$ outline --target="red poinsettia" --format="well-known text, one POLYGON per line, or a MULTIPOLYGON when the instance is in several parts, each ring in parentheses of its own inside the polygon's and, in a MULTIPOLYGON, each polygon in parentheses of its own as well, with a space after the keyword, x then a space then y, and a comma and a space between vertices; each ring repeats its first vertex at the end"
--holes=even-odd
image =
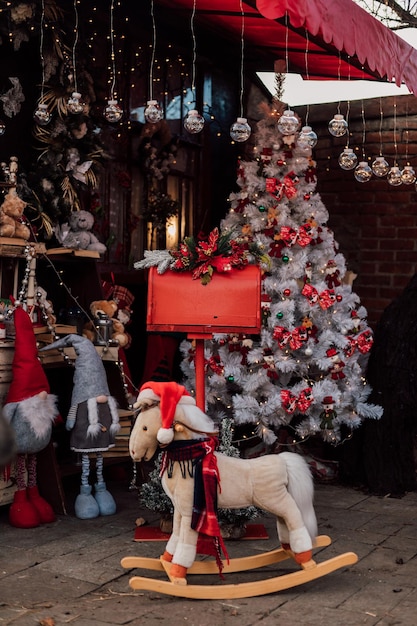
POLYGON ((259 251, 253 249, 249 250, 247 241, 242 239, 241 241, 231 238, 231 233, 220 233, 219 228, 214 228, 207 237, 200 235, 198 241, 195 241, 193 237, 186 238, 180 245, 178 251, 171 251, 170 254, 175 258, 175 262, 171 265, 171 269, 175 271, 190 271, 193 279, 200 279, 203 284, 207 284, 210 280, 215 270, 222 273, 231 271, 234 268, 241 269, 247 265, 249 252, 260 257, 259 251))

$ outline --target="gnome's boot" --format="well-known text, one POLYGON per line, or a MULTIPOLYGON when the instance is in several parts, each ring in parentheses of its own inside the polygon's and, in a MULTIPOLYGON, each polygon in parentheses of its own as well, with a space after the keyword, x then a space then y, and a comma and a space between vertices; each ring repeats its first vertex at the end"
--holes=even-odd
POLYGON ((9 512, 9 523, 13 526, 19 528, 33 528, 38 526, 41 522, 39 514, 33 503, 28 500, 26 488, 15 492, 13 502, 10 507, 9 512))
POLYGON ((94 496, 99 508, 100 514, 104 516, 108 515, 112 515, 116 513, 116 505, 115 501, 113 497, 107 489, 105 482, 100 482, 95 484, 95 496, 94 496))
POLYGON ((56 518, 55 514, 51 506, 45 499, 40 496, 37 485, 27 488, 27 494, 29 502, 34 506, 38 513, 40 520, 40 524, 54 522, 56 518))
POLYGON ((81 485, 80 492, 75 501, 75 515, 80 519, 92 519, 98 517, 100 513, 98 504, 97 504, 96 500, 92 494, 92 490, 91 485, 81 485))

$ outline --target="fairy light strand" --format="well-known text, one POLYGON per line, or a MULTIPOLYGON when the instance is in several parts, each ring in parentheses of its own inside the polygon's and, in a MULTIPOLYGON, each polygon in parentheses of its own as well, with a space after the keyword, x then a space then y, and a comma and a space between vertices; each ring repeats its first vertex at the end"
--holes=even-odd
POLYGON ((192 39, 192 67, 191 84, 191 88, 194 99, 194 103, 196 103, 195 84, 196 62, 196 39, 194 27, 194 22, 196 10, 196 0, 193 0, 193 7, 191 15, 190 24, 191 33, 192 39))
POLYGON ((383 115, 382 97, 380 97, 379 100, 380 109, 379 113, 380 113, 379 131, 380 149, 379 154, 382 158, 383 154, 383 142, 382 137, 383 123, 383 119, 384 113, 383 115))
POLYGON ((394 160, 394 166, 398 166, 398 153, 397 132, 397 104, 396 97, 394 97, 393 112, 393 123, 394 127, 393 131, 394 139, 394 151, 395 155, 394 160))
POLYGON ((155 60, 156 46, 156 42, 157 38, 155 18, 154 9, 154 0, 151 0, 151 6, 150 11, 152 23, 152 47, 150 67, 149 77, 149 92, 150 100, 153 100, 153 69, 155 60))
POLYGON ((44 0, 42 0, 41 9, 40 32, 40 55, 42 70, 41 98, 41 102, 43 102, 44 95, 45 73, 45 62, 43 50, 44 44, 44 31, 45 9, 45 4, 44 0))
MULTIPOLYGON (((309 45, 309 34, 307 30, 305 30, 306 47, 305 48, 305 68, 306 80, 309 80, 308 59, 309 45)), ((310 109, 310 105, 308 104, 307 103, 306 110, 305 124, 308 125, 308 121, 310 109)))
POLYGON ((363 161, 367 160, 366 159, 365 151, 366 133, 366 125, 365 114, 364 105, 364 101, 362 98, 361 103, 361 109, 362 129, 362 153, 363 161))
POLYGON ((74 0, 73 7, 74 5, 75 23, 74 28, 75 34, 72 55, 73 70, 74 86, 74 92, 78 92, 77 82, 76 63, 76 48, 78 43, 79 31, 79 22, 77 6, 77 0, 74 0))
POLYGON ((110 98, 114 97, 115 84, 116 80, 115 56, 114 43, 114 0, 111 0, 110 13, 110 30, 111 50, 112 72, 112 80, 111 85, 110 98))
POLYGON ((244 45, 245 23, 245 18, 242 0, 240 0, 241 25, 241 56, 240 79, 240 117, 243 117, 243 105, 244 83, 244 45))

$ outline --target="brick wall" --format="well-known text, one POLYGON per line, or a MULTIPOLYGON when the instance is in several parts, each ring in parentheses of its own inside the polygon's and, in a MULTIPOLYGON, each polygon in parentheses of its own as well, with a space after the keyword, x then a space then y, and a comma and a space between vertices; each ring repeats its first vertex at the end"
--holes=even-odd
MULTIPOLYGON (((369 324, 374 328, 384 309, 404 288, 416 271, 417 259, 417 193, 415 184, 393 187, 384 179, 372 178, 368 183, 359 183, 354 178, 353 171, 343 171, 338 164, 338 157, 346 144, 346 137, 334 138, 329 133, 327 127, 329 121, 337 111, 337 103, 310 106, 308 112, 308 123, 313 127, 319 138, 313 155, 317 162, 317 189, 330 214, 329 225, 347 261, 348 268, 358 275, 354 283, 354 290, 359 294, 362 304, 367 308, 369 324)), ((380 138, 382 138, 382 153, 392 166, 397 143, 398 165, 402 168, 406 164, 407 144, 410 163, 417 172, 417 100, 413 95, 363 100, 365 123, 365 153, 370 164, 380 152, 380 138), (393 136, 396 127, 396 142, 393 136), (383 112, 381 124, 381 107, 383 112)), ((349 124, 350 135, 349 144, 358 155, 358 160, 362 160, 363 131, 362 112, 362 101, 350 102, 349 124)), ((294 107, 304 122, 307 111, 305 107, 294 107)), ((340 112, 346 116, 347 102, 340 103, 340 112)))

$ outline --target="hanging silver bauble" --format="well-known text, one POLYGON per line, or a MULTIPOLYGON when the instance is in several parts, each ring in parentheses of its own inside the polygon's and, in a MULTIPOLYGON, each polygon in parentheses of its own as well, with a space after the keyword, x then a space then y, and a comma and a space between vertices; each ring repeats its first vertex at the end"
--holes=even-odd
POLYGON ((348 130, 348 125, 343 115, 339 114, 335 114, 332 120, 329 122, 328 127, 330 134, 336 137, 340 137, 346 134, 348 130))
POLYGON ((301 131, 296 141, 297 145, 303 147, 307 147, 314 148, 317 143, 318 139, 316 133, 312 130, 311 126, 304 126, 301 131))
POLYGON ((187 114, 184 119, 184 127, 189 133, 193 134, 197 134, 203 130, 205 121, 203 116, 196 110, 192 108, 187 114))
POLYGON ((117 123, 122 119, 123 115, 123 111, 119 105, 117 99, 109 99, 107 104, 104 110, 104 116, 106 120, 110 123, 117 123))
POLYGON ((238 117, 236 121, 231 125, 230 131, 230 135, 233 140, 237 142, 244 142, 250 137, 251 133, 251 128, 248 123, 246 118, 238 117))
POLYGON ((401 175, 401 171, 399 167, 395 165, 391 167, 387 175, 387 179, 388 183, 392 186, 400 186, 402 183, 401 175))
POLYGON ((80 114, 84 112, 85 104, 81 100, 81 94, 77 92, 73 92, 67 103, 67 109, 69 113, 75 115, 80 114))
POLYGON ((163 112, 156 100, 149 100, 145 108, 144 113, 145 120, 149 123, 155 124, 163 119, 163 112))
POLYGON ((401 179, 402 183, 407 185, 412 184, 416 181, 416 175, 415 171, 412 166, 409 165, 405 165, 401 173, 401 179))
POLYGON ((372 175, 372 171, 370 167, 366 161, 360 161, 354 172, 354 176, 357 181, 362 183, 366 183, 367 182, 371 179, 372 175))
POLYGON ((351 148, 346 147, 343 151, 339 156, 338 160, 340 167, 344 170, 353 170, 356 166, 358 161, 357 156, 351 148))
POLYGON ((45 103, 40 103, 35 111, 33 115, 34 121, 40 126, 45 126, 52 120, 52 116, 45 103))
POLYGON ((6 130, 6 126, 5 122, 1 119, 0 120, 0 136, 4 135, 6 130))
POLYGON ((379 156, 375 158, 375 159, 372 163, 371 168, 374 175, 381 178, 387 175, 387 174, 389 170, 389 165, 385 158, 383 156, 379 156))
POLYGON ((300 127, 300 120, 297 118, 292 110, 285 110, 279 119, 277 125, 278 130, 284 135, 292 135, 296 133, 300 127))

